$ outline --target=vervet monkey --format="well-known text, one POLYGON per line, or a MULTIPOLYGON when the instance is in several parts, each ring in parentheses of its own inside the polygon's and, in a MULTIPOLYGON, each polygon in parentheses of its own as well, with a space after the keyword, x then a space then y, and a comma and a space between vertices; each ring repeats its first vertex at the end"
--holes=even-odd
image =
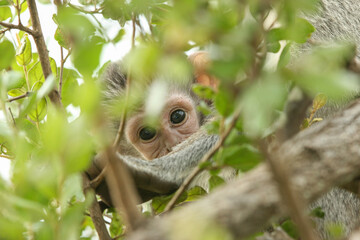
MULTIPOLYGON (((209 135, 200 128, 193 134, 184 141, 177 145, 176 149, 167 154, 148 161, 134 155, 126 155, 118 153, 119 156, 130 170, 134 177, 136 185, 139 189, 148 192, 159 194, 165 194, 174 191, 183 181, 206 153, 216 142, 219 137, 209 135)), ((336 40, 345 40, 355 42, 358 48, 360 44, 360 1, 356 0, 322 0, 319 5, 319 12, 313 15, 304 15, 304 17, 312 23, 316 29, 314 33, 310 40, 319 44, 336 40)), ((325 219, 316 219, 318 229, 323 239, 329 239, 324 226, 331 223, 340 224, 344 229, 345 236, 353 229, 359 225, 359 213, 360 203, 359 199, 349 192, 335 188, 326 194, 311 206, 311 208, 320 206, 325 214, 325 219)), ((308 43, 298 49, 296 54, 301 54, 305 51, 311 49, 311 44, 308 43)), ((207 185, 206 180, 198 178, 194 183, 203 186, 207 185)), ((94 164, 100 167, 100 163, 95 160, 94 164)), ((359 56, 359 50, 355 55, 359 56)))
MULTIPOLYGON (((217 136, 209 136, 204 129, 200 128, 206 121, 206 117, 196 111, 196 107, 200 99, 191 92, 191 88, 192 80, 190 84, 170 86, 164 107, 160 116, 159 126, 155 128, 147 126, 144 121, 144 108, 139 108, 134 114, 130 115, 126 122, 125 131, 126 138, 121 141, 121 152, 118 153, 129 169, 135 177, 135 182, 144 201, 155 194, 167 194, 176 190, 193 169, 196 167, 199 161, 214 144, 218 138, 217 136), (183 158, 183 162, 178 160, 183 158)), ((104 87, 104 105, 111 105, 116 97, 123 96, 126 85, 126 75, 123 70, 121 64, 111 64, 108 68, 103 77, 104 87)), ((208 63, 208 57, 206 52, 197 52, 189 56, 189 61, 194 67, 194 82, 217 88, 217 80, 204 72, 208 63)), ((192 185, 198 185, 208 190, 208 183, 209 175, 205 173, 198 176, 192 185)), ((92 177, 99 173, 103 165, 98 158, 95 158, 93 166, 87 171, 92 177)), ((104 198, 105 202, 110 203, 106 187, 103 183, 98 189, 98 193, 104 198)), ((236 171, 227 169, 223 175, 226 179, 234 177, 236 171)), ((114 129, 118 126, 119 122, 115 122, 114 129)))

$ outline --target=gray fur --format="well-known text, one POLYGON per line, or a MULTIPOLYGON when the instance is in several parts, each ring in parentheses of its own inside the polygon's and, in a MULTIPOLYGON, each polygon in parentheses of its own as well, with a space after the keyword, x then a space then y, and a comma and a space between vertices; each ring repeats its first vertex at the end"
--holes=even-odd
POLYGON ((333 188, 333 189, 313 203, 310 206, 311 209, 321 207, 325 214, 324 219, 314 218, 314 220, 316 223, 316 227, 320 235, 321 239, 325 239, 329 240, 334 239, 338 239, 333 236, 329 233, 329 229, 332 226, 340 226, 343 231, 343 236, 348 237, 351 231, 359 227, 360 213, 360 201, 356 195, 345 190, 338 188, 333 188))
POLYGON ((356 56, 360 58, 359 46, 360 40, 360 0, 323 0, 319 3, 318 12, 311 14, 307 14, 301 15, 306 19, 317 29, 311 36, 311 43, 308 43, 301 45, 301 49, 298 50, 297 54, 301 53, 309 49, 315 45, 319 45, 329 43, 336 41, 345 41, 353 43, 356 43, 357 49, 356 56))

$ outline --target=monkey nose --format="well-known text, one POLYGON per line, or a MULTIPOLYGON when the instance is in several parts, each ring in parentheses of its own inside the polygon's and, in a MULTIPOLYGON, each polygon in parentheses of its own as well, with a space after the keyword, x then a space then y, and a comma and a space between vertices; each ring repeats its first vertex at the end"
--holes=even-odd
POLYGON ((176 136, 171 136, 167 138, 164 142, 164 144, 168 152, 171 152, 173 147, 177 145, 178 144, 178 140, 176 136))

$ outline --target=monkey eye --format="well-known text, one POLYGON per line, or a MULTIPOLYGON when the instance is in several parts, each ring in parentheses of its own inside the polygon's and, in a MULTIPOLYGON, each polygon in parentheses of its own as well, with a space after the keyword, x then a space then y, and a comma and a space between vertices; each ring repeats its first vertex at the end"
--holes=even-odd
POLYGON ((155 129, 151 127, 143 127, 139 132, 139 136, 142 140, 146 141, 150 140, 154 138, 156 134, 156 129, 155 129))
POLYGON ((186 116, 186 112, 185 111, 181 109, 176 109, 178 110, 173 111, 170 116, 170 119, 171 123, 175 124, 179 124, 179 123, 183 122, 186 116))

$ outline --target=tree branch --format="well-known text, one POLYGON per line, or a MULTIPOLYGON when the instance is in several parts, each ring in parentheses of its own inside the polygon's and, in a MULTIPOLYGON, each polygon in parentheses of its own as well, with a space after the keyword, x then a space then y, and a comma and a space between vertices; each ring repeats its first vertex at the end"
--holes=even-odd
POLYGON ((111 199, 118 210, 122 210, 120 212, 123 216, 126 223, 127 228, 127 232, 133 231, 139 227, 143 222, 143 218, 138 209, 136 205, 140 203, 140 199, 135 191, 135 185, 132 178, 122 162, 123 161, 115 161, 118 159, 115 155, 114 151, 112 147, 108 147, 105 151, 102 157, 105 159, 107 168, 106 175, 106 180, 109 187, 109 191, 111 196, 111 199))
POLYGON ((38 32, 26 27, 21 24, 17 25, 8 23, 1 21, 0 20, 0 25, 9 29, 17 29, 25 32, 33 36, 33 37, 37 37, 39 34, 38 32))
MULTIPOLYGON (((181 236, 186 239, 184 229, 193 229, 192 236, 207 232, 215 227, 224 228, 237 239, 243 238, 261 229, 277 217, 286 215, 274 180, 267 164, 264 163, 242 177, 218 189, 204 198, 177 211, 172 212, 160 218, 154 220, 143 228, 130 235, 128 239, 168 239, 170 235, 174 238, 181 236)), ((301 132, 291 139, 285 142, 282 146, 272 153, 272 157, 277 160, 279 164, 287 164, 293 187, 304 197, 305 201, 310 202, 314 200, 334 186, 350 181, 360 174, 360 153, 359 149, 360 135, 355 133, 360 132, 360 99, 332 119, 322 121, 316 125, 301 132)))
MULTIPOLYGON (((96 196, 93 202, 89 208, 90 216, 94 224, 96 230, 98 234, 100 240, 111 240, 111 238, 107 230, 98 202, 96 200, 96 196)), ((83 189, 86 196, 91 189, 90 184, 90 180, 86 174, 83 174, 83 189)))
POLYGON ((290 216, 296 224, 299 230, 300 239, 313 240, 319 239, 312 227, 310 218, 306 213, 306 204, 304 204, 303 197, 292 187, 292 183, 287 170, 287 165, 280 164, 269 154, 268 150, 268 146, 261 144, 261 149, 266 158, 269 167, 273 174, 274 180, 277 182, 278 186, 279 193, 281 197, 286 205, 290 216))
MULTIPOLYGON (((42 32, 40 22, 36 5, 35 0, 28 0, 27 2, 34 31, 38 34, 32 35, 34 39, 37 49, 45 80, 51 73, 52 73, 49 58, 48 52, 42 32)), ((56 90, 52 90, 49 94, 50 99, 55 105, 59 106, 63 105, 61 103, 59 92, 56 90)))
POLYGON ((17 100, 28 97, 31 93, 32 95, 32 92, 26 92, 25 94, 15 97, 8 99, 7 102, 11 102, 17 100))

